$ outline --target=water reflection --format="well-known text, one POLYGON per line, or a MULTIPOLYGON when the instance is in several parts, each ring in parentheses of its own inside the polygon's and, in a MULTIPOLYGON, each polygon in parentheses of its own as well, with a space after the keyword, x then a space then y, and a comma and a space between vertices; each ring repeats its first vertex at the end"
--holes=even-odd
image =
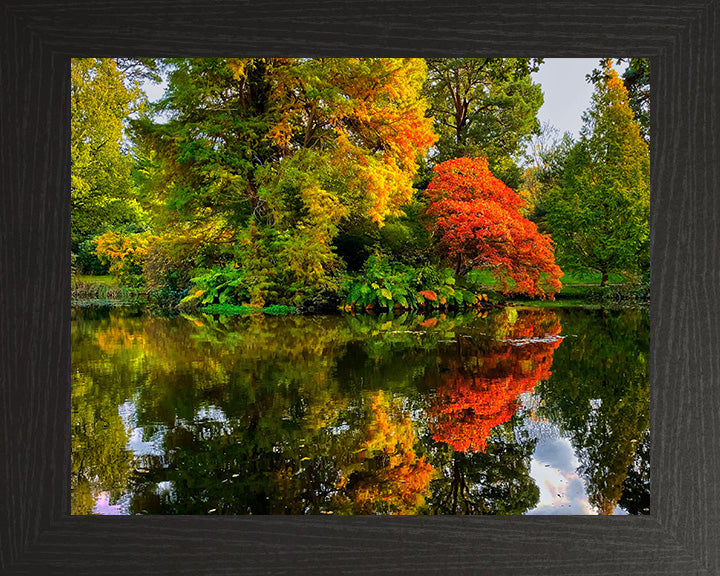
POLYGON ((579 473, 586 480, 589 502, 603 514, 611 514, 619 503, 629 512, 644 511, 635 509, 628 502, 644 500, 639 493, 630 499, 629 493, 638 487, 628 484, 626 498, 622 499, 628 474, 647 474, 647 460, 649 417, 648 350, 647 316, 633 310, 619 315, 596 311, 591 314, 568 313, 577 336, 575 345, 558 349, 553 362, 554 377, 538 385, 538 392, 544 401, 539 413, 550 420, 556 422, 567 435, 575 448, 580 462, 579 473), (636 463, 639 457, 644 463, 636 463))
POLYGON ((609 512, 618 504, 631 513, 646 513, 648 442, 647 314, 635 309, 604 315, 599 311, 547 309, 500 309, 489 314, 427 317, 414 316, 258 317, 222 318, 209 316, 157 318, 126 309, 102 310, 74 309, 72 327, 72 513, 217 514, 277 513, 392 514, 514 514, 543 509, 541 475, 533 474, 533 454, 545 446, 531 425, 542 421, 560 432, 574 451, 587 505, 590 512, 609 512))

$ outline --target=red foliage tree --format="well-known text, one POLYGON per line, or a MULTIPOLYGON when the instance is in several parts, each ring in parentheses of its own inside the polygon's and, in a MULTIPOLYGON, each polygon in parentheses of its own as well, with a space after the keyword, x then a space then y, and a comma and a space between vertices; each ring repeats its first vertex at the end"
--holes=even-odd
POLYGON ((552 243, 549 236, 539 233, 535 224, 521 215, 519 210, 524 202, 514 191, 492 175, 485 159, 457 158, 441 163, 434 168, 435 174, 427 189, 430 205, 427 213, 435 217, 428 228, 439 237, 440 247, 455 264, 455 273, 462 274, 472 268, 489 267, 507 292, 509 279, 515 282, 514 292, 551 298, 561 287, 559 279, 563 272, 555 263, 552 243))
POLYGON ((519 316, 507 337, 497 341, 489 351, 477 352, 450 366, 438 388, 436 399, 429 413, 434 440, 450 444, 457 452, 484 451, 492 428, 510 420, 520 406, 516 398, 521 394, 532 391, 539 380, 549 379, 554 351, 560 344, 561 338, 552 338, 560 332, 561 327, 554 314, 546 315, 541 312, 530 312, 519 316))

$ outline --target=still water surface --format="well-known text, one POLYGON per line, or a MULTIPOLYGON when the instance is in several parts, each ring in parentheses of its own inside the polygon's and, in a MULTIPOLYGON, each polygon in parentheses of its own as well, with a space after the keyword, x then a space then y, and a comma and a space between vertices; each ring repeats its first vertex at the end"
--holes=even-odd
POLYGON ((161 318, 126 308, 72 309, 72 514, 133 514, 647 514, 649 506, 649 321, 646 309, 614 311, 552 308, 510 308, 452 316, 257 316, 236 318, 212 316, 161 318))

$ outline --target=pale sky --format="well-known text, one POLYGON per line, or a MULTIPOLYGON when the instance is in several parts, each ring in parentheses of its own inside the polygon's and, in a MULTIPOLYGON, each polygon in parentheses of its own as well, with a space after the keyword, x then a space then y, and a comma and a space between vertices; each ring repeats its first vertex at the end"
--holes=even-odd
MULTIPOLYGON (((533 80, 541 85, 544 95, 544 105, 539 109, 538 118, 541 124, 548 122, 558 129, 560 137, 565 132, 570 132, 574 139, 578 137, 583 124, 582 113, 589 108, 594 86, 587 82, 585 76, 599 65, 600 58, 549 58, 540 66, 540 70, 532 75, 533 80)), ((625 70, 626 64, 616 68, 620 74, 625 70)))

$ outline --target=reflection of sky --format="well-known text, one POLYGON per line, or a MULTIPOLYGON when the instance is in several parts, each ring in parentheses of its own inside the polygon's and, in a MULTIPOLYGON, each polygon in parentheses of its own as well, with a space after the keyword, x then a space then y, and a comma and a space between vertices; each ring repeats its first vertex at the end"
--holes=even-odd
MULTIPOLYGON (((530 475, 538 486, 540 494, 539 501, 536 507, 526 513, 536 515, 592 515, 598 513, 588 501, 585 483, 578 473, 579 459, 569 439, 563 436, 558 427, 552 422, 531 417, 536 411, 539 399, 534 394, 522 394, 519 399, 526 417, 521 428, 537 441, 530 465, 530 475)), ((167 431, 164 426, 158 426, 156 432, 149 439, 143 439, 143 427, 137 427, 137 414, 135 402, 127 401, 117 409, 130 436, 126 446, 138 458, 145 456, 164 456, 163 437, 167 431)), ((123 495, 116 504, 110 504, 109 492, 99 492, 96 497, 93 513, 111 515, 127 514, 130 494, 123 495)), ((199 409, 194 422, 228 422, 223 410, 211 405, 199 409)), ((172 482, 160 482, 157 487, 158 493, 172 492, 172 482)), ((614 514, 627 514, 622 508, 616 507, 614 514)), ((340 428, 348 429, 346 424, 340 428)), ((136 459, 136 465, 141 463, 136 459)))
POLYGON ((554 439, 539 439, 535 452, 531 461, 530 473, 540 490, 540 500, 536 508, 530 511, 529 514, 591 514, 595 513, 587 498, 584 482, 577 473, 578 461, 570 442, 564 437, 554 439))
POLYGON ((129 494, 123 495, 116 504, 112 505, 109 501, 110 496, 108 492, 100 492, 96 497, 95 503, 93 509, 93 514, 110 515, 128 515, 128 507, 130 496, 129 494))
MULTIPOLYGON (((534 480, 540 491, 540 498, 536 507, 526 513, 535 515, 590 515, 597 514, 596 509, 589 503, 585 483, 577 471, 579 463, 576 453, 569 439, 563 436, 557 426, 546 420, 535 420, 527 417, 523 425, 524 429, 538 441, 530 464, 530 475, 534 480)), ((531 407, 536 399, 528 395, 522 399, 525 407, 531 407)), ((617 506, 613 514, 627 514, 617 506)))
MULTIPOLYGON (((166 452, 163 445, 163 441, 167 428, 161 425, 153 426, 157 429, 149 438, 144 439, 145 432, 143 427, 137 425, 137 415, 135 403, 131 401, 127 401, 118 407, 118 412, 126 429, 130 432, 126 448, 132 451, 135 457, 150 456, 164 456, 166 452)), ((194 422, 199 423, 206 421, 217 423, 227 423, 228 420, 222 409, 211 405, 200 408, 194 418, 194 422)), ((183 420, 177 423, 182 424, 183 420)))
POLYGON ((165 431, 164 427, 158 426, 159 430, 147 440, 143 439, 144 429, 136 425, 137 419, 135 403, 131 401, 127 401, 118 407, 119 414, 127 430, 129 430, 129 437, 126 448, 132 451, 136 457, 152 455, 155 456, 163 456, 165 451, 162 445, 162 441, 165 431))
MULTIPOLYGON (((137 427, 137 410, 134 402, 129 400, 118 406, 118 412, 129 435, 126 449, 132 451, 135 458, 135 465, 141 465, 143 456, 155 456, 164 457, 166 453, 162 443, 167 430, 165 426, 157 425, 157 430, 149 439, 144 439, 144 427, 137 427)), ((110 492, 101 491, 95 495, 95 502, 92 513, 104 515, 119 515, 128 514, 128 507, 131 496, 130 492, 124 495, 114 504, 110 504, 110 492)), ((195 422, 209 421, 214 422, 228 422, 227 417, 220 408, 211 405, 199 409, 194 419, 195 422)), ((162 481, 157 484, 157 494, 172 492, 173 488, 172 482, 162 481)))

